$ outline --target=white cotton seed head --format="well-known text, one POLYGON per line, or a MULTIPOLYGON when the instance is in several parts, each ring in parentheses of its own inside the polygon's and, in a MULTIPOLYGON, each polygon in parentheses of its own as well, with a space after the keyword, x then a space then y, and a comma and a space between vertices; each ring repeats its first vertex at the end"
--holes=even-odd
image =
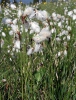
POLYGON ((8 18, 3 18, 2 20, 3 24, 8 24, 12 23, 12 19, 8 18))
POLYGON ((74 19, 72 20, 76 20, 76 14, 73 14, 72 18, 74 19))
POLYGON ((22 11, 21 9, 18 9, 17 17, 20 18, 21 17, 23 12, 22 11))
POLYGON ((9 35, 13 35, 14 34, 12 30, 10 30, 9 33, 9 35))
POLYGON ((47 11, 43 10, 44 11, 39 10, 36 10, 36 18, 41 21, 45 21, 46 20, 49 18, 49 13, 48 15, 47 11))
POLYGON ((14 23, 16 26, 17 22, 17 18, 16 17, 13 21, 13 25, 14 23))
POLYGON ((2 38, 0 42, 1 44, 1 48, 2 48, 4 44, 4 40, 2 38))
POLYGON ((67 35, 67 39, 69 42, 70 38, 70 35, 67 35))
POLYGON ((30 34, 34 33, 34 30, 31 29, 30 32, 30 34))
POLYGON ((68 16, 72 17, 73 13, 73 11, 69 11, 68 14, 68 16))
POLYGON ((64 12, 65 15, 67 15, 68 9, 65 9, 64 12))
POLYGON ((58 25, 58 27, 62 28, 62 22, 59 22, 58 25))
POLYGON ((40 31, 40 27, 38 23, 34 21, 35 22, 30 22, 30 29, 37 33, 41 32, 40 31))
POLYGON ((15 34, 16 33, 19 31, 18 26, 19 25, 11 25, 12 30, 15 34))
POLYGON ((64 35, 63 40, 66 40, 66 36, 65 37, 64 35))
POLYGON ((65 48, 67 46, 67 42, 65 42, 63 44, 65 48))
POLYGON ((67 56, 67 50, 64 50, 63 54, 64 52, 64 56, 67 56))
POLYGON ((73 30, 72 29, 71 26, 68 26, 67 29, 69 31, 73 30))
POLYGON ((10 8, 13 10, 17 9, 16 8, 16 5, 14 4, 10 4, 10 8))
POLYGON ((61 19, 62 16, 59 14, 57 14, 57 18, 60 19, 61 19))
POLYGON ((27 55, 31 55, 33 53, 33 49, 32 46, 29 50, 28 48, 27 55))
POLYGON ((49 27, 44 27, 46 28, 42 28, 42 29, 39 34, 39 35, 47 38, 48 36, 50 39, 51 35, 51 32, 49 31, 49 27))
POLYGON ((55 12, 53 12, 52 15, 53 18, 57 16, 55 12))
POLYGON ((42 48, 41 44, 37 44, 37 42, 34 46, 34 52, 38 52, 42 50, 42 48))
POLYGON ((58 55, 59 58, 61 56, 61 52, 58 52, 57 56, 58 55))
POLYGON ((2 82, 6 82, 7 80, 6 79, 2 79, 2 82))
POLYGON ((23 13, 23 16, 29 15, 28 16, 32 14, 33 12, 33 8, 31 7, 26 7, 23 13))
POLYGON ((6 35, 3 31, 2 33, 2 36, 5 37, 6 37, 6 35))
POLYGON ((33 40, 37 43, 43 42, 43 41, 47 39, 45 36, 43 36, 37 35, 33 37, 33 40))
POLYGON ((56 41, 60 41, 62 40, 58 37, 57 36, 56 41))
POLYGON ((48 19, 49 15, 47 12, 48 11, 43 10, 42 12, 43 18, 44 20, 48 19))
POLYGON ((56 29, 54 28, 52 28, 51 31, 52 35, 54 33, 56 33, 56 29))
POLYGON ((53 24, 53 22, 50 22, 51 27, 53 24))
POLYGON ((73 10, 74 14, 76 14, 76 9, 73 10))
POLYGON ((14 48, 16 49, 20 49, 20 40, 16 40, 14 43, 14 48))
POLYGON ((10 50, 6 51, 9 53, 10 53, 10 50))

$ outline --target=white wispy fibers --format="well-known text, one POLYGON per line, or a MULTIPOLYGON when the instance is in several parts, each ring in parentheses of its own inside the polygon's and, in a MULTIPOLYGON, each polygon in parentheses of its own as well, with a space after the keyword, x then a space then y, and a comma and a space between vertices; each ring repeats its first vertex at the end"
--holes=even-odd
POLYGON ((67 15, 68 11, 67 7, 65 8, 64 9, 64 15, 67 15))
POLYGON ((11 27, 13 32, 16 33, 19 31, 18 25, 13 25, 12 23, 11 27))
POLYGON ((2 39, 1 38, 0 45, 1 43, 1 48, 2 48, 4 44, 4 40, 2 39))
POLYGON ((62 22, 58 22, 58 27, 62 28, 63 27, 62 22))
POLYGON ((10 58, 10 61, 12 61, 12 58, 10 58))
POLYGON ((71 26, 67 26, 67 30, 70 31, 72 30, 71 26))
POLYGON ((63 23, 66 19, 67 18, 63 15, 62 14, 61 20, 63 23))
POLYGON ((2 81, 4 84, 7 80, 6 79, 2 79, 2 81))
POLYGON ((9 16, 10 14, 10 13, 9 9, 5 9, 4 12, 4 16, 9 16))
POLYGON ((14 50, 20 50, 20 40, 18 39, 14 41, 14 46, 12 47, 16 49, 14 50))
POLYGON ((37 33, 41 32, 40 31, 40 27, 38 23, 34 21, 35 22, 30 22, 30 29, 37 33))
POLYGON ((51 37, 51 33, 48 27, 44 27, 46 28, 42 28, 42 29, 39 34, 39 35, 44 37, 49 38, 51 37))
POLYGON ((64 41, 63 46, 66 47, 67 47, 68 44, 67 41, 64 41))
POLYGON ((34 8, 27 6, 24 11, 23 14, 23 16, 27 16, 25 15, 30 16, 33 12, 34 14, 34 8))
POLYGON ((19 19, 15 18, 12 22, 14 22, 12 23, 16 25, 17 24, 17 20, 19 19))
POLYGON ((68 26, 69 22, 67 19, 65 22, 68 26))
POLYGON ((64 35, 68 35, 68 31, 66 30, 62 30, 58 35, 59 37, 60 35, 60 37, 64 35))
POLYGON ((57 14, 57 18, 60 19, 63 17, 59 14, 57 14))
MULTIPOLYGON (((58 19, 57 16, 56 12, 53 12, 51 16, 53 20, 57 22, 58 21, 60 20, 58 19)), ((59 16, 59 15, 58 14, 58 16, 59 16)))
POLYGON ((67 50, 64 50, 63 52, 64 56, 67 56, 67 50))
POLYGON ((14 40, 13 44, 14 42, 14 48, 16 48, 16 51, 19 52, 20 46, 21 35, 18 25, 13 25, 12 23, 11 28, 12 32, 13 30, 15 40, 14 40))
POLYGON ((24 30, 24 28, 22 24, 20 27, 20 31, 23 32, 24 30))
POLYGON ((53 20, 57 22, 58 21, 60 20, 56 17, 58 16, 54 17, 53 16, 53 20))
POLYGON ((49 25, 47 21, 43 21, 42 24, 45 26, 43 27, 48 27, 49 29, 49 25))
POLYGON ((55 21, 52 22, 54 23, 52 24, 57 25, 57 22, 55 21))
POLYGON ((33 47, 32 47, 28 49, 27 54, 28 55, 34 54, 33 53, 33 47))
POLYGON ((42 51, 42 45, 37 43, 35 43, 34 48, 34 52, 38 52, 42 51))
POLYGON ((45 10, 42 11, 43 19, 44 20, 45 20, 49 18, 49 15, 47 11, 45 10))
POLYGON ((51 36, 51 32, 46 28, 48 27, 43 28, 40 32, 40 33, 33 37, 33 40, 37 43, 38 43, 42 42, 48 38, 52 37, 51 36))
POLYGON ((6 37, 6 36, 5 32, 2 32, 2 36, 5 37, 6 37))
POLYGON ((76 14, 73 14, 72 18, 74 19, 72 20, 76 20, 76 14))
POLYGON ((53 17, 51 18, 57 17, 57 16, 56 12, 53 12, 51 16, 53 17))
POLYGON ((13 10, 17 9, 16 8, 16 5, 14 4, 10 4, 10 8, 13 10))
MULTIPOLYGON (((11 30, 9 31, 9 35, 13 35, 14 39, 15 39, 13 43, 14 44, 13 49, 14 52, 16 49, 17 53, 20 49, 20 45, 19 34, 23 35, 24 34, 20 34, 23 32, 24 32, 24 31, 29 33, 33 35, 30 36, 33 36, 33 43, 33 47, 30 47, 27 51, 27 55, 33 54, 35 52, 40 52, 42 50, 42 46, 41 43, 44 44, 46 44, 41 42, 43 42, 49 38, 51 38, 53 33, 60 32, 61 33, 57 35, 59 36, 55 38, 56 42, 61 43, 58 41, 62 41, 62 43, 64 46, 63 42, 66 41, 67 41, 67 44, 70 39, 71 38, 69 34, 68 34, 70 30, 71 32, 71 27, 69 26, 70 18, 71 20, 71 21, 76 19, 76 13, 75 9, 72 11, 68 11, 68 7, 67 9, 65 9, 66 16, 63 15, 63 16, 60 14, 55 13, 57 12, 53 12, 51 16, 49 18, 49 15, 47 11, 45 10, 38 10, 35 8, 27 6, 26 6, 25 10, 20 4, 20 7, 14 10, 19 13, 17 13, 13 12, 10 8, 10 12, 7 8, 4 12, 6 15, 10 15, 8 17, 10 18, 6 18, 7 16, 3 15, 5 16, 4 23, 7 24, 12 24, 12 25, 9 25, 10 27, 11 26, 11 30), (22 24, 21 21, 19 18, 21 18, 23 22, 22 24), (71 18, 69 17, 72 17, 72 19, 71 18), (20 33, 17 32, 22 32, 20 33), (16 18, 17 16, 18 18, 16 18), (35 21, 34 19, 35 17, 35 21), (18 22, 19 20, 20 22, 18 22), (57 26, 57 30, 56 28, 57 26), (19 23, 21 24, 18 24, 19 23), (33 33, 35 34, 32 34, 33 33)), ((25 38, 26 41, 26 37, 23 37, 22 35, 22 44, 25 43, 23 38, 25 38)), ((59 57, 61 55, 61 51, 59 51, 58 54, 59 57)), ((5 37, 4 33, 3 36, 5 37)), ((73 22, 75 22, 74 20, 73 22)), ((9 26, 7 25, 7 27, 9 26)))
POLYGON ((73 13, 73 11, 69 11, 68 14, 68 16, 72 17, 73 13))
POLYGON ((34 33, 34 30, 30 29, 30 34, 34 33))
POLYGON ((7 52, 10 53, 10 50, 8 48, 7 52))
POLYGON ((13 35, 14 33, 11 29, 9 32, 9 35, 13 35))
POLYGON ((43 35, 40 36, 39 34, 35 36, 34 35, 33 40, 37 43, 38 43, 42 42, 47 39, 46 36, 41 36, 43 35))
POLYGON ((52 28, 50 32, 53 34, 54 33, 56 33, 56 28, 52 28))
POLYGON ((61 41, 61 38, 57 37, 56 38, 55 40, 59 42, 61 41))
POLYGON ((3 17, 5 18, 2 19, 2 23, 5 24, 11 24, 12 23, 12 19, 8 18, 3 17))
POLYGON ((6 3, 7 8, 10 7, 10 4, 8 3, 6 3))
POLYGON ((74 14, 76 14, 76 9, 73 9, 74 14))
POLYGON ((46 10, 41 11, 43 10, 36 10, 36 18, 41 21, 43 21, 49 19, 49 15, 46 10))
POLYGON ((17 14, 17 17, 20 18, 22 16, 23 12, 19 7, 17 14))
POLYGON ((27 30, 30 29, 30 25, 29 21, 26 21, 25 19, 24 28, 25 28, 25 32, 29 31, 27 30))
POLYGON ((68 30, 63 30, 62 33, 67 36, 69 34, 68 30))
POLYGON ((69 42, 70 38, 70 35, 67 35, 67 39, 69 42))
POLYGON ((53 26, 53 22, 50 22, 50 26, 53 26))
POLYGON ((65 37, 64 35, 63 40, 66 40, 66 36, 65 37))
POLYGON ((62 53, 62 51, 60 51, 57 53, 57 57, 60 57, 62 53))
POLYGON ((28 17, 30 18, 28 19, 33 19, 37 16, 34 15, 36 15, 34 10, 28 17))

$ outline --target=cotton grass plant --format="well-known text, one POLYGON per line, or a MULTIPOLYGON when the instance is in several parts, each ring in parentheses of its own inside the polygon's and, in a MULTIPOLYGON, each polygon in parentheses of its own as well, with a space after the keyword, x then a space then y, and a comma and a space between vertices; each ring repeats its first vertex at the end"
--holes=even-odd
POLYGON ((33 5, 29 6, 29 5, 23 7, 21 3, 17 6, 13 4, 9 5, 8 3, 6 8, 0 8, 0 15, 1 13, 0 22, 0 73, 0 100, 52 100, 75 100, 76 98, 76 87, 75 89, 76 84, 75 82, 76 78, 75 73, 76 75, 76 70, 75 72, 76 66, 76 27, 76 7, 75 9, 76 3, 74 2, 66 2, 62 3, 58 2, 53 4, 54 3, 49 3, 33 5))

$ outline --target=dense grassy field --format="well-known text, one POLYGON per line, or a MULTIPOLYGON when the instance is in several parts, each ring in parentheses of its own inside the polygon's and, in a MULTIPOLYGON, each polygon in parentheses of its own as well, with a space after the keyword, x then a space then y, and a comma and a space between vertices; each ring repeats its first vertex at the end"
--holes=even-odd
POLYGON ((0 8, 0 100, 76 100, 76 1, 72 0, 71 2, 53 2, 55 3, 49 2, 50 3, 45 2, 40 4, 30 5, 31 8, 29 10, 29 6, 25 5, 24 6, 21 2, 19 5, 15 6, 13 4, 13 7, 8 5, 5 7, 0 8))

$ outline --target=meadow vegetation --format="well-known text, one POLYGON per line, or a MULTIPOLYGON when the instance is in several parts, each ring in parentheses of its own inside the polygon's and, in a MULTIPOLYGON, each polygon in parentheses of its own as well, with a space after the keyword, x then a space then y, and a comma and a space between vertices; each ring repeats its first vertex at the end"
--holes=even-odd
POLYGON ((1 7, 0 5, 0 100, 76 100, 76 1, 72 0, 71 2, 56 2, 52 3, 52 2, 47 3, 47 2, 42 3, 33 5, 24 5, 21 3, 16 6, 13 4, 7 4, 7 6, 5 7, 1 7))

